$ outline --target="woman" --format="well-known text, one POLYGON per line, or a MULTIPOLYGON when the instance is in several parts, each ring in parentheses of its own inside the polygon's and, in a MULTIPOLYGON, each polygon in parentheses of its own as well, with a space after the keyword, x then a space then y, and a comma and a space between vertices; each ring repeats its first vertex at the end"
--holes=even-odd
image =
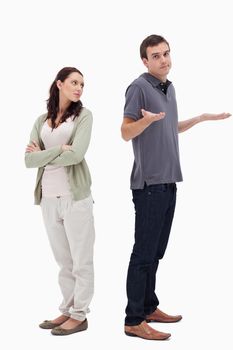
POLYGON ((92 122, 92 113, 83 106, 80 100, 84 85, 83 76, 80 71, 72 67, 65 67, 59 71, 50 89, 50 95, 47 101, 47 108, 48 112, 37 119, 32 130, 29 143, 26 149, 25 162, 28 168, 38 168, 35 192, 35 204, 40 204, 47 233, 54 256, 60 268, 59 275, 59 283, 63 297, 60 309, 61 315, 52 320, 41 323, 40 327, 46 329, 52 329, 52 335, 66 335, 88 329, 86 314, 89 310, 89 305, 93 295, 94 280, 93 271, 93 247, 94 241, 93 202, 90 189, 91 183, 91 177, 84 157, 90 141, 92 122))

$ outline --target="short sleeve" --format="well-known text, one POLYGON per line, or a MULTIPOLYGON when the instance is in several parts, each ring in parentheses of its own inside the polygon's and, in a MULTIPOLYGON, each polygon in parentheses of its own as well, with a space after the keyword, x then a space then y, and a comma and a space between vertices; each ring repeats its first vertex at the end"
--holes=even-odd
POLYGON ((143 95, 141 88, 137 85, 136 84, 132 84, 127 88, 125 96, 124 117, 128 117, 137 120, 141 118, 141 110, 145 105, 143 95))

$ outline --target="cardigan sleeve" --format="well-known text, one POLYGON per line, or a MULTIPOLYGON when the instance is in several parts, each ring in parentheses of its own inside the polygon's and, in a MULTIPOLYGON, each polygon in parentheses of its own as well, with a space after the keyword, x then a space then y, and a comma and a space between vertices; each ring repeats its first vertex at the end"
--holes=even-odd
MULTIPOLYGON (((26 152, 25 155, 25 164, 27 168, 38 168, 42 167, 46 165, 61 154, 62 152, 62 148, 61 146, 57 146, 48 149, 35 152, 26 152)), ((31 132, 29 144, 33 142, 31 141, 35 141, 40 145, 41 149, 43 145, 41 141, 38 129, 39 127, 39 118, 35 123, 31 132)))
POLYGON ((92 113, 89 111, 82 119, 79 124, 76 131, 73 143, 72 144, 71 150, 67 151, 65 151, 59 155, 56 159, 50 161, 49 165, 53 165, 68 166, 80 163, 84 158, 86 152, 88 148, 90 141, 93 120, 92 113))

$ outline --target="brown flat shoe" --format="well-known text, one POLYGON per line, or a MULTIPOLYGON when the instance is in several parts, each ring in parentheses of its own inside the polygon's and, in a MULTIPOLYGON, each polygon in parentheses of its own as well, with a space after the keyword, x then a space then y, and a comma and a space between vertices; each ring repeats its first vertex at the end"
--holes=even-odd
POLYGON ((148 340, 164 340, 168 339, 171 335, 170 333, 166 333, 160 332, 154 329, 147 324, 146 321, 144 321, 140 324, 135 326, 125 326, 125 333, 127 336, 138 337, 148 340))
POLYGON ((52 329, 59 326, 63 323, 66 321, 64 321, 60 323, 54 323, 50 320, 46 320, 44 321, 40 324, 39 325, 40 328, 45 329, 52 329))
POLYGON ((181 315, 177 315, 175 316, 169 315, 163 312, 157 308, 153 313, 147 316, 146 317, 146 322, 155 322, 168 323, 172 323, 180 321, 182 318, 182 316, 181 315))
MULTIPOLYGON (((65 321, 69 319, 69 316, 62 315, 60 316, 64 316, 62 321, 58 322, 54 322, 51 320, 46 320, 44 321, 40 324, 39 325, 40 328, 45 329, 52 329, 59 326, 65 322, 65 321)), ((60 318, 59 316, 58 319, 60 318)))
POLYGON ((68 335, 74 333, 83 331, 87 329, 88 327, 88 323, 86 318, 82 323, 71 329, 65 329, 61 327, 57 327, 52 329, 51 333, 54 335, 62 335, 60 336, 68 335))

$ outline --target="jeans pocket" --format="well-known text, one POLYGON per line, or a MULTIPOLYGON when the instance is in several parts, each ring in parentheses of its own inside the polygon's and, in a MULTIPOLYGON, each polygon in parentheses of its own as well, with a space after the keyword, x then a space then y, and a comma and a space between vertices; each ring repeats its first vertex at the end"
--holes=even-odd
POLYGON ((167 184, 158 184, 154 185, 149 185, 147 189, 147 192, 149 195, 153 193, 158 193, 167 192, 168 186, 167 184))

